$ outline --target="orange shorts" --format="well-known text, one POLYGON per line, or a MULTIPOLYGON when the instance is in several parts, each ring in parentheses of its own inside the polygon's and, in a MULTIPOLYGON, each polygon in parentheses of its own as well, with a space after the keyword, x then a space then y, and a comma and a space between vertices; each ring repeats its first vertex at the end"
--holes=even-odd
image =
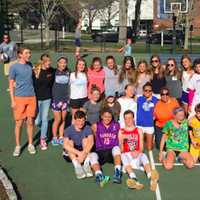
POLYGON ((34 118, 36 114, 36 97, 32 96, 33 97, 18 97, 16 96, 14 97, 16 105, 14 109, 13 107, 14 117, 14 119, 17 120, 22 120, 27 118, 30 117, 34 118))

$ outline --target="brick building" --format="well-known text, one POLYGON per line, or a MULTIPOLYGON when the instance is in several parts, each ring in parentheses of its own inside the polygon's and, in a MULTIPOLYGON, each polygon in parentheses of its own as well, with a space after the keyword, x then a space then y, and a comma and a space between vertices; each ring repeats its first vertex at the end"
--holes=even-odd
MULTIPOLYGON (((172 20, 170 16, 166 19, 159 19, 158 16, 158 4, 157 6, 158 0, 153 0, 154 2, 154 17, 153 26, 154 30, 158 30, 162 28, 172 28, 172 20)), ((200 35, 200 11, 199 13, 200 7, 200 0, 195 0, 195 5, 192 11, 191 22, 190 24, 192 24, 194 29, 193 31, 193 35, 200 35)))

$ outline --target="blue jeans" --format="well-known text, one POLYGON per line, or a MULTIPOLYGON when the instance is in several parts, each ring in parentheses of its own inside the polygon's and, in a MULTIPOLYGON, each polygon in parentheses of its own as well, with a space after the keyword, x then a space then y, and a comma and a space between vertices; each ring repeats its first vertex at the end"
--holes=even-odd
POLYGON ((48 99, 46 100, 39 100, 38 103, 38 111, 37 116, 35 120, 35 124, 38 126, 39 125, 41 125, 41 134, 40 139, 45 139, 47 137, 48 121, 48 114, 50 106, 51 100, 52 99, 48 99))

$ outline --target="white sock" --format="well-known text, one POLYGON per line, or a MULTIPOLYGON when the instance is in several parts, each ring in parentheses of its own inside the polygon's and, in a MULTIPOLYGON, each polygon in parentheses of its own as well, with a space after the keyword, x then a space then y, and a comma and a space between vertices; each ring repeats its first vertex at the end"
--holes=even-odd
POLYGON ((98 174, 102 174, 102 171, 101 170, 97 170, 96 172, 95 170, 95 176, 98 174))
POLYGON ((75 168, 81 165, 80 164, 76 159, 73 159, 72 161, 72 165, 73 164, 75 168))
POLYGON ((148 179, 152 178, 151 177, 151 172, 148 172, 147 175, 148 179))
POLYGON ((115 165, 115 171, 117 168, 120 172, 121 170, 121 165, 115 165))
POLYGON ((137 179, 136 174, 133 172, 132 171, 129 175, 130 178, 133 179, 137 179))

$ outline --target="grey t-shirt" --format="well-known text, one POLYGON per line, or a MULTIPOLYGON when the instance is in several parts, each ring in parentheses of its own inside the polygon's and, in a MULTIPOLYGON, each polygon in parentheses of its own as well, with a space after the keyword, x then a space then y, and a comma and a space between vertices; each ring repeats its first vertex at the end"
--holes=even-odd
POLYGON ((97 102, 96 104, 92 104, 91 101, 87 101, 84 105, 83 107, 86 112, 87 117, 87 121, 91 124, 95 123, 100 120, 99 119, 99 118, 101 106, 101 102, 97 102))
POLYGON ((177 76, 167 76, 165 77, 166 79, 166 86, 169 90, 171 96, 177 98, 177 99, 181 97, 182 93, 182 86, 180 78, 179 80, 177 76))
POLYGON ((81 35, 81 32, 80 27, 77 27, 75 30, 75 37, 76 39, 80 39, 81 35))
POLYGON ((108 67, 104 67, 105 77, 105 83, 104 81, 105 89, 105 95, 107 96, 111 96, 109 95, 115 96, 115 94, 118 90, 118 70, 116 74, 115 74, 114 70, 109 69, 108 67))
POLYGON ((90 135, 92 135, 92 131, 89 125, 88 127, 87 125, 83 127, 84 128, 80 131, 77 131, 74 126, 75 125, 72 125, 70 126, 64 130, 64 137, 69 139, 73 141, 76 147, 82 147, 82 140, 90 135))
POLYGON ((14 94, 16 96, 20 96, 24 97, 31 96, 35 96, 34 86, 33 85, 32 72, 32 68, 31 64, 24 64, 16 63, 12 65, 11 66, 9 73, 9 78, 10 80, 14 80, 16 83, 14 94))
POLYGON ((0 44, 0 53, 6 53, 8 55, 9 59, 9 61, 13 61, 17 59, 16 53, 17 49, 16 43, 12 41, 8 43, 6 43, 4 42, 0 44))

